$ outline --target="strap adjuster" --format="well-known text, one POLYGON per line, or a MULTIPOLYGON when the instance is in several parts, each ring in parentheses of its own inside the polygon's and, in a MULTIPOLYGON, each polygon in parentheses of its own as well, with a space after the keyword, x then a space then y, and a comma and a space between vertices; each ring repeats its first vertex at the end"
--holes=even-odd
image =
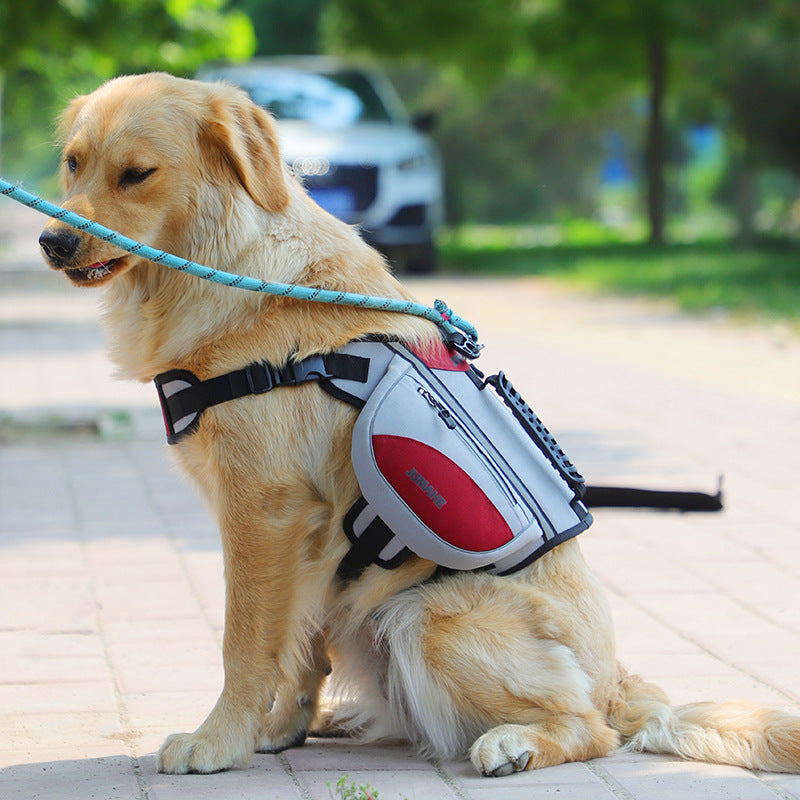
POLYGON ((265 362, 261 362, 247 365, 243 370, 251 394, 259 394, 269 392, 277 385, 269 365, 265 362))

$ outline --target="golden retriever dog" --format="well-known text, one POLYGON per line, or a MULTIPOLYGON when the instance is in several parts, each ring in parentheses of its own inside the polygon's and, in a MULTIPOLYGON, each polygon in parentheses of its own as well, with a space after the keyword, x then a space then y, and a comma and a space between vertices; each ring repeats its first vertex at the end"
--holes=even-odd
MULTIPOLYGON (((349 549, 342 518, 360 494, 349 455, 356 410, 310 383, 218 404, 204 413, 198 429, 173 447, 182 468, 199 487, 220 528, 226 580, 224 683, 218 702, 195 732, 171 735, 159 750, 158 770, 169 773, 208 773, 247 765, 254 752, 274 752, 303 743, 307 732, 357 735, 368 741, 403 738, 429 757, 469 756, 478 772, 490 776, 604 756, 619 746, 765 770, 800 770, 800 718, 744 703, 672 705, 658 688, 626 673, 616 662, 612 622, 601 587, 584 562, 577 539, 568 540, 513 576, 497 577, 481 571, 437 575, 435 564, 413 557, 393 571, 372 565, 351 581, 337 579, 337 567, 349 549), (338 704, 322 710, 319 693, 332 665, 338 704)), ((355 231, 318 208, 282 163, 271 117, 234 87, 153 74, 118 78, 71 103, 62 118, 64 207, 145 243, 206 265, 263 279, 398 298, 409 297, 377 254, 355 231)), ((111 354, 123 376, 145 382, 168 370, 184 369, 205 380, 265 359, 274 365, 336 350, 351 341, 377 334, 424 346, 439 339, 437 327, 426 320, 390 313, 306 302, 223 287, 159 266, 53 220, 40 239, 47 261, 78 286, 103 287, 111 354)))

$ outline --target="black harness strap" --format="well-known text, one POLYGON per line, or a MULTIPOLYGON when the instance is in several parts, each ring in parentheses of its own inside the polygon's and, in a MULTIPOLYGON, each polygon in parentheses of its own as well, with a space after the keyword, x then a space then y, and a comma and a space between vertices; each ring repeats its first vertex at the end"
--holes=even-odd
POLYGON ((242 368, 201 382, 192 372, 184 370, 172 370, 156 376, 155 381, 167 431, 168 443, 174 444, 197 429, 202 412, 209 407, 248 395, 266 393, 275 388, 293 386, 313 381, 323 381, 333 378, 338 378, 366 383, 369 371, 369 359, 343 353, 332 353, 321 355, 314 355, 299 361, 290 361, 280 368, 265 362, 254 363, 242 368))
POLYGON ((655 490, 622 487, 588 486, 582 501, 590 508, 643 508, 689 512, 716 512, 723 509, 723 498, 721 486, 715 495, 693 491, 655 490))
POLYGON ((340 563, 336 573, 339 580, 346 583, 359 577, 369 564, 377 564, 386 569, 394 569, 405 561, 413 552, 407 547, 403 546, 387 559, 381 558, 381 553, 385 547, 395 537, 395 533, 379 515, 373 515, 360 534, 356 532, 357 522, 362 513, 369 508, 364 496, 359 497, 344 517, 342 527, 351 544, 351 548, 340 563))
POLYGON ((376 561, 381 551, 394 537, 394 532, 377 516, 370 522, 360 536, 355 533, 354 524, 357 517, 367 506, 366 500, 361 496, 348 512, 343 521, 343 528, 351 544, 350 549, 338 566, 336 575, 341 582, 346 583, 356 579, 361 575, 365 568, 376 561))
MULTIPOLYGON (((336 352, 288 362, 280 368, 262 361, 232 372, 203 381, 187 370, 172 370, 156 376, 155 382, 164 417, 168 443, 173 444, 197 430, 203 410, 221 403, 250 395, 262 394, 279 387, 288 387, 316 381, 328 393, 359 408, 365 401, 330 383, 334 378, 368 384, 371 358, 349 353, 336 352)), ((337 577, 343 584, 357 579, 368 565, 375 564, 391 570, 412 554, 407 547, 389 549, 394 554, 382 561, 380 554, 396 535, 375 512, 358 535, 355 521, 368 505, 362 496, 351 508, 342 524, 352 546, 337 568, 337 577)), ((583 501, 588 508, 615 507, 667 509, 686 511, 719 511, 722 507, 721 483, 716 495, 697 492, 659 491, 627 488, 586 486, 583 501)), ((497 378, 504 382, 499 392, 517 418, 575 491, 584 492, 583 479, 558 448, 551 436, 500 373, 497 378)), ((435 576, 440 576, 451 572, 440 567, 435 576)))

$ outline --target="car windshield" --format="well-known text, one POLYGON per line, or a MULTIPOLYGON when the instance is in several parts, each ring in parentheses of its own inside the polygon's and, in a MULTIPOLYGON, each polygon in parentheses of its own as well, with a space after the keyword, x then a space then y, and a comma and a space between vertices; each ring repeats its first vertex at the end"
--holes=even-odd
POLYGON ((344 71, 322 74, 287 68, 276 68, 267 70, 227 74, 222 76, 243 88, 256 103, 267 108, 279 119, 304 120, 323 127, 341 127, 365 121, 392 122, 392 117, 371 83, 363 73, 356 71, 344 71))

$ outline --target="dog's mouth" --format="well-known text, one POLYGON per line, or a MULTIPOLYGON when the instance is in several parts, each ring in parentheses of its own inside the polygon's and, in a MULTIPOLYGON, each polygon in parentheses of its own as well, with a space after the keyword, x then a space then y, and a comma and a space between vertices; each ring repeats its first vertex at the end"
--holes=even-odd
POLYGON ((110 277, 122 267, 128 258, 124 256, 117 258, 92 264, 85 267, 65 268, 64 272, 72 282, 81 285, 90 285, 99 283, 110 277))

